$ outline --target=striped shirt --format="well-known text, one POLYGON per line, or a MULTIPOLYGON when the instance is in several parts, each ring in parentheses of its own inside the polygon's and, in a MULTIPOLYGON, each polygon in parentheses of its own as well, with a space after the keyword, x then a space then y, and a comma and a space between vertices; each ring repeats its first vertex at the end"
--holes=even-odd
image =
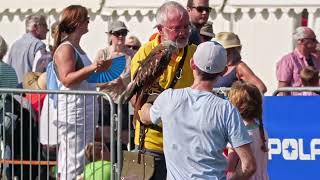
POLYGON ((12 67, 5 63, 0 60, 0 88, 16 88, 18 83, 17 76, 15 71, 12 67))

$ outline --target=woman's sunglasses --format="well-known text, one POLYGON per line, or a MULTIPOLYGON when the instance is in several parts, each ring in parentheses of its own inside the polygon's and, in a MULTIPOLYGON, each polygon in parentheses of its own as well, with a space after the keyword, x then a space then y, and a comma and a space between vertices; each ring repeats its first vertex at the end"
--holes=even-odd
POLYGON ((126 45, 126 47, 131 49, 134 50, 138 50, 139 48, 139 46, 131 45, 126 45))

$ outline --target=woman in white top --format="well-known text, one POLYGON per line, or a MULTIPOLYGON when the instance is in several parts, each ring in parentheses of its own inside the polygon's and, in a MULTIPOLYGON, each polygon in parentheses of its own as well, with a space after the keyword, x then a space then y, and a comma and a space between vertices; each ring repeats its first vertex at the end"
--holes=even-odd
MULTIPOLYGON (((53 53, 54 62, 56 66, 57 84, 59 90, 79 90, 86 91, 95 90, 96 84, 89 83, 86 79, 92 72, 105 70, 109 67, 105 61, 96 61, 92 63, 80 46, 81 37, 88 32, 88 25, 89 21, 88 12, 86 8, 79 5, 71 5, 64 9, 54 38, 55 41, 53 53)), ((84 158, 84 147, 91 142, 93 142, 93 132, 95 125, 97 114, 97 110, 98 106, 95 100, 92 96, 88 96, 84 97, 79 95, 58 95, 57 107, 58 109, 58 117, 55 124, 58 129, 59 143, 58 171, 61 179, 75 179, 77 175, 83 172, 85 159, 84 158)))

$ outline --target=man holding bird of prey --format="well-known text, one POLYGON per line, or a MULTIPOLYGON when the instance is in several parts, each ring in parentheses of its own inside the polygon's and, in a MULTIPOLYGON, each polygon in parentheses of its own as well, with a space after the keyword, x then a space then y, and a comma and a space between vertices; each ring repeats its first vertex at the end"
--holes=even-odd
MULTIPOLYGON (((147 76, 149 70, 158 68, 153 66, 159 65, 156 63, 150 64, 148 69, 142 62, 146 62, 155 61, 161 59, 161 62, 167 62, 167 66, 158 78, 153 81, 152 88, 148 90, 148 95, 157 94, 168 88, 184 88, 192 85, 194 79, 190 65, 190 61, 196 49, 196 46, 188 44, 190 33, 190 24, 188 12, 182 5, 176 2, 170 1, 160 6, 156 15, 157 28, 159 32, 155 39, 143 45, 138 51, 132 60, 131 65, 131 73, 132 83, 139 81, 140 82, 150 82, 150 80, 144 80, 150 77, 147 76), (171 48, 171 45, 167 45, 165 44, 174 44, 176 48, 171 48), (144 72, 146 76, 142 77, 144 72), (170 57, 169 61, 165 60, 170 57)), ((165 160, 163 152, 163 137, 161 124, 150 126, 144 126, 138 120, 140 116, 135 113, 135 142, 136 146, 140 145, 139 150, 151 155, 155 158, 155 170, 152 179, 164 179, 166 176, 166 169, 165 160), (143 134, 144 138, 140 138, 143 134)), ((143 104, 137 105, 136 101, 139 95, 139 94, 131 98, 135 108, 135 112, 137 112, 143 104)), ((144 88, 138 83, 134 84, 140 88, 144 88)), ((153 103, 150 99, 146 102, 153 103)))

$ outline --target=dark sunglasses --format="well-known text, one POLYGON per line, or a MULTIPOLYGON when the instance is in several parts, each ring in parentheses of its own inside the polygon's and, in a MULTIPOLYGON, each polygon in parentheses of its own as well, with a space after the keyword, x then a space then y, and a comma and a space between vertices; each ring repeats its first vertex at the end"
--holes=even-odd
POLYGON ((314 43, 317 43, 318 42, 316 38, 304 38, 301 40, 309 40, 314 43))
POLYGON ((113 35, 117 37, 122 36, 127 36, 128 31, 124 30, 120 31, 116 31, 111 33, 113 35))
POLYGON ((87 17, 82 21, 85 22, 89 23, 90 21, 90 17, 87 17))
POLYGON ((195 9, 200 13, 202 13, 204 10, 207 14, 208 13, 213 9, 210 7, 199 6, 195 7, 191 7, 195 9))
POLYGON ((138 50, 139 48, 139 46, 130 45, 126 45, 126 47, 131 49, 134 50, 138 50))

